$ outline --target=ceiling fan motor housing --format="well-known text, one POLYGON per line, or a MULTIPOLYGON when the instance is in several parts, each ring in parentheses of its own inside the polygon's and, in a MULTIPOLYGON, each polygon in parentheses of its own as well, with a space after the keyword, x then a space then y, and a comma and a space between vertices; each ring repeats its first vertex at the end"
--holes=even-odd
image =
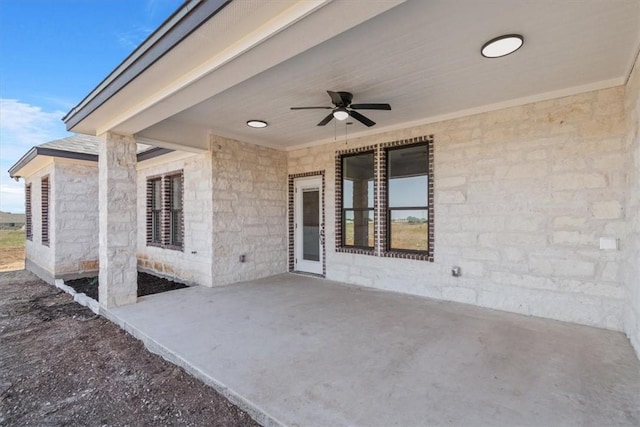
POLYGON ((291 107, 292 110, 311 109, 330 109, 333 111, 321 121, 317 126, 324 126, 334 118, 340 120, 344 120, 350 116, 368 127, 370 127, 376 124, 375 122, 365 116, 354 110, 359 109, 382 110, 391 110, 391 106, 388 104, 376 103, 378 104, 357 104, 351 105, 353 97, 352 93, 341 91, 339 92, 327 91, 335 107, 291 107))

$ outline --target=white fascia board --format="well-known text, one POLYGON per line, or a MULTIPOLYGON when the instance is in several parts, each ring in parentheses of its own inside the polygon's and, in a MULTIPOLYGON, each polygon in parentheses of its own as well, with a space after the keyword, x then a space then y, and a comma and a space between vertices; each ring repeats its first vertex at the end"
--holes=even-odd
POLYGON ((97 130, 99 134, 115 128, 128 119, 158 103, 197 80, 223 66, 244 53, 260 44, 274 35, 331 1, 332 0, 311 0, 296 3, 284 13, 277 16, 213 57, 190 72, 177 79, 163 90, 129 108, 97 130))
POLYGON ((200 154, 208 150, 200 148, 185 145, 173 142, 160 140, 151 138, 141 137, 136 137, 136 142, 157 147, 180 151, 193 153, 200 154))

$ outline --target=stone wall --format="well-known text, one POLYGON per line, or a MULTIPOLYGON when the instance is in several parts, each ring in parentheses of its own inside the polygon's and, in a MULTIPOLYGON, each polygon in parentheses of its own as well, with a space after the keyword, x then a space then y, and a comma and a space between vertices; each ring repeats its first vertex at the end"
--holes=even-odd
POLYGON ((137 173, 136 143, 134 137, 107 132, 100 136, 98 167, 99 193, 98 201, 99 211, 99 300, 102 307, 110 308, 135 303, 137 298, 136 240, 138 233, 136 220, 137 216, 136 191, 137 173))
POLYGON ((212 233, 211 152, 198 155, 186 153, 183 159, 174 160, 148 167, 144 161, 138 164, 137 196, 138 214, 137 259, 138 269, 185 283, 212 286, 212 233), (146 245, 146 182, 149 177, 173 172, 183 170, 184 186, 183 191, 184 240, 183 250, 179 250, 150 246, 146 245))
POLYGON ((627 237, 623 247, 626 261, 624 265, 624 275, 627 288, 627 305, 625 313, 625 330, 640 358, 640 55, 636 61, 635 66, 626 88, 625 105, 627 120, 627 130, 625 142, 630 151, 631 164, 628 180, 628 187, 627 218, 628 226, 627 237))
POLYGON ((478 305, 497 309, 621 330, 625 293, 619 268, 623 252, 599 250, 600 237, 619 239, 626 245, 624 209, 629 156, 625 146, 624 87, 608 89, 345 141, 296 150, 288 153, 288 174, 325 170, 327 187, 325 200, 327 213, 335 210, 334 155, 339 150, 433 134, 435 156, 435 262, 405 260, 335 252, 335 220, 332 214, 327 215, 327 278, 367 286, 478 305), (451 266, 461 266, 462 277, 451 277, 451 266))
POLYGON ((49 213, 49 238, 50 244, 47 246, 42 244, 42 228, 41 179, 45 176, 49 176, 50 183, 55 182, 55 178, 56 173, 53 162, 46 166, 25 179, 25 184, 31 184, 32 239, 26 241, 25 250, 25 264, 27 269, 33 272, 44 280, 52 284, 55 278, 55 243, 57 235, 54 224, 56 223, 55 204, 56 189, 50 184, 49 213))
POLYGON ((98 163, 81 164, 64 161, 55 161, 55 178, 52 182, 52 188, 55 195, 53 209, 55 213, 55 222, 51 223, 56 238, 52 239, 52 244, 55 248, 55 274, 56 278, 84 277, 97 275, 99 267, 98 216, 98 163))
POLYGON ((267 148, 214 136, 211 140, 213 162, 213 285, 222 285, 269 276, 287 271, 286 220, 287 186, 287 166, 286 153, 267 148), (240 255, 245 255, 245 262, 240 262, 240 255))

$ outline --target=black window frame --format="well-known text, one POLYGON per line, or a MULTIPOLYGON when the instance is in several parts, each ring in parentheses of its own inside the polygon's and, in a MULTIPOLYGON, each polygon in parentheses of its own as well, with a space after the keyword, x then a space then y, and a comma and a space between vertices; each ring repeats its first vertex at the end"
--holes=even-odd
POLYGON ((32 185, 33 184, 29 183, 25 185, 25 236, 26 240, 33 241, 33 234, 32 211, 32 185))
POLYGON ((386 212, 385 229, 385 246, 386 252, 395 253, 401 253, 425 255, 429 255, 431 251, 431 236, 429 232, 432 223, 431 218, 431 213, 432 197, 429 183, 431 182, 432 176, 429 163, 430 155, 430 144, 426 141, 416 143, 392 146, 381 148, 384 152, 384 174, 385 200, 385 205, 380 208, 386 212), (410 148, 418 147, 423 145, 427 151, 427 190, 427 204, 423 206, 390 207, 390 187, 389 183, 390 179, 390 163, 391 159, 389 153, 393 151, 397 151, 410 148), (421 250, 398 248, 391 247, 392 241, 392 213, 394 210, 405 211, 416 210, 427 211, 427 233, 426 250, 421 250))
POLYGON ((376 161, 376 149, 368 149, 351 153, 340 155, 340 193, 341 197, 339 202, 340 206, 341 229, 340 244, 341 248, 348 249, 348 250, 352 249, 375 252, 377 232, 376 231, 377 212, 376 205, 376 184, 377 180, 376 161), (372 208, 344 208, 344 160, 350 157, 362 156, 369 153, 372 157, 373 163, 373 171, 374 199, 372 208), (350 245, 346 244, 346 211, 358 212, 367 211, 373 211, 373 221, 374 225, 373 242, 373 246, 368 246, 350 245))
POLYGON ((50 207, 51 197, 50 191, 51 185, 50 181, 50 177, 51 176, 47 175, 41 178, 41 245, 49 247, 50 245, 50 207))
POLYGON ((184 224, 184 189, 183 172, 167 175, 163 178, 168 181, 167 186, 167 228, 167 239, 166 243, 169 248, 182 248, 184 244, 184 238, 183 234, 184 224), (179 181, 180 195, 180 208, 178 209, 174 207, 173 183, 174 179, 179 181), (179 222, 176 229, 175 218, 178 213, 179 215, 179 222), (175 238, 179 236, 179 240, 175 238))
POLYGON ((147 189, 147 194, 146 245, 149 246, 184 251, 184 170, 179 170, 160 175, 150 176, 146 177, 147 189), (172 184, 174 179, 179 179, 180 197, 180 209, 174 209, 172 198, 172 184), (159 188, 159 207, 154 205, 155 188, 159 188), (179 222, 177 231, 174 223, 175 217, 179 214, 179 222))
POLYGON ((162 177, 154 177, 147 180, 148 188, 150 192, 148 200, 149 205, 148 207, 148 211, 150 226, 148 229, 147 244, 151 246, 163 246, 162 231, 162 226, 163 222, 162 215, 163 206, 162 185, 162 177), (156 189, 160 192, 159 196, 159 206, 156 206, 156 202, 157 198, 155 193, 156 189), (155 186, 157 182, 159 185, 155 186))

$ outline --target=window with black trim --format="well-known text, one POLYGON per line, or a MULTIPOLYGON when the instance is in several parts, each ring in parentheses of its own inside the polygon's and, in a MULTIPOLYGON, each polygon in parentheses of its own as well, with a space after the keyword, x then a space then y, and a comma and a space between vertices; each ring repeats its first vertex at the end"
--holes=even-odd
POLYGON ((336 251, 341 252, 418 260, 434 261, 434 241, 433 136, 429 135, 336 152, 336 251))
POLYGON ((184 225, 183 206, 183 172, 179 171, 160 176, 148 177, 147 182, 147 209, 146 226, 147 234, 146 241, 148 246, 156 246, 165 248, 183 250, 184 225))
POLYGON ((148 180, 148 189, 150 193, 148 200, 149 205, 148 216, 148 230, 147 243, 162 245, 162 178, 156 178, 148 180))
POLYGON ((375 245, 374 223, 375 219, 374 192, 375 173, 374 164, 374 151, 354 154, 344 155, 341 160, 342 184, 342 198, 341 205, 342 213, 341 217, 342 247, 348 247, 368 249, 373 249, 375 245))
POLYGON ((183 224, 183 209, 182 205, 183 201, 183 195, 182 174, 178 175, 174 175, 167 178, 169 182, 169 221, 170 225, 169 236, 169 244, 173 246, 177 246, 181 247, 183 243, 183 232, 182 228, 183 224))
POLYGON ((49 187, 50 189, 49 181, 49 177, 47 176, 42 178, 41 183, 41 214, 42 212, 41 221, 41 241, 44 246, 49 246, 49 187))
POLYGON ((31 192, 32 188, 31 184, 27 184, 25 188, 25 225, 26 239, 31 241, 33 240, 32 221, 32 208, 31 197, 32 199, 31 192))
POLYGON ((386 171, 387 207, 386 224, 387 250, 394 251, 427 252, 429 248, 429 175, 428 147, 426 143, 421 144, 386 148, 386 171))

